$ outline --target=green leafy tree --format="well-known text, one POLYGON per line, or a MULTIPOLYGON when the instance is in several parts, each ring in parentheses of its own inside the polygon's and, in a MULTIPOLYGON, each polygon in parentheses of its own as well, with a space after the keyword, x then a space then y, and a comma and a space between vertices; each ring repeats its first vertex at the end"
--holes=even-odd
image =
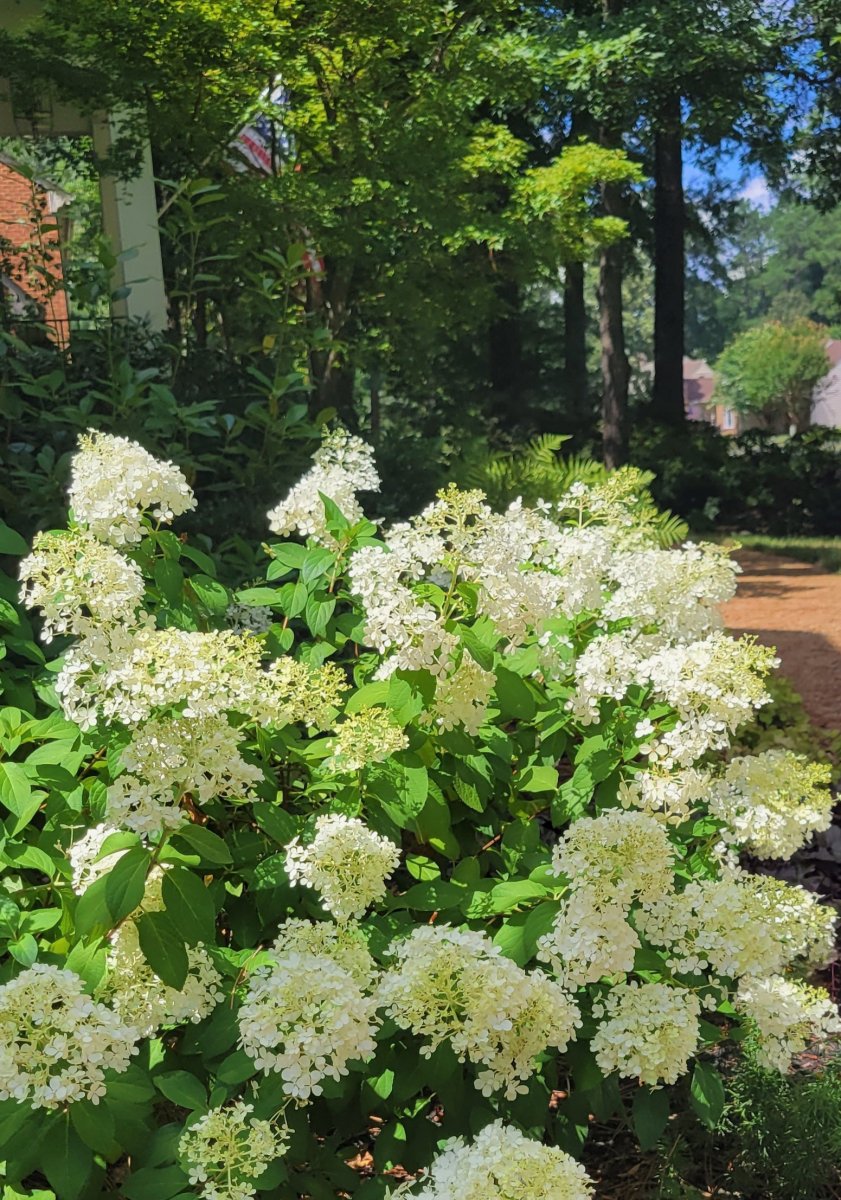
POLYGON ((715 398, 742 413, 755 416, 770 427, 781 431, 790 426, 800 431, 808 426, 814 388, 827 372, 829 364, 825 346, 827 330, 803 318, 786 324, 774 320, 752 328, 737 336, 724 351, 716 363, 715 398))
POLYGON ((834 330, 841 329, 841 205, 826 211, 802 201, 784 200, 766 213, 742 203, 738 205, 728 228, 721 228, 718 237, 701 245, 697 238, 690 259, 690 272, 687 282, 689 300, 688 353, 714 359, 734 334, 762 319, 790 320, 802 316, 834 330))
MULTIPOLYGON (((322 255, 327 270, 307 280, 306 303, 312 324, 323 326, 328 336, 309 358, 317 406, 332 406, 354 419, 354 383, 360 367, 379 378, 378 392, 392 386, 425 396, 438 385, 442 345, 461 352, 470 340, 482 345, 494 323, 502 284, 519 287, 617 236, 622 226, 593 212, 592 195, 600 181, 634 175, 619 152, 578 146, 547 156, 539 134, 543 96, 564 69, 563 47, 548 44, 541 15, 517 2, 452 5, 430 0, 410 6, 400 3, 273 4, 263 0, 188 0, 184 5, 72 1, 46 4, 43 16, 6 49, 20 88, 35 75, 89 106, 120 102, 145 115, 163 188, 170 283, 180 333, 203 344, 217 332, 226 337, 237 318, 234 303, 259 251, 298 242, 322 255), (259 109, 261 92, 282 77, 290 102, 278 135, 277 176, 232 175, 227 165, 231 136, 247 115, 259 109), (187 236, 181 235, 185 213, 169 200, 206 174, 221 188, 212 207, 190 210, 187 236), (74 70, 57 69, 59 44, 74 70)), ((487 344, 475 356, 473 391, 487 383, 487 344)))

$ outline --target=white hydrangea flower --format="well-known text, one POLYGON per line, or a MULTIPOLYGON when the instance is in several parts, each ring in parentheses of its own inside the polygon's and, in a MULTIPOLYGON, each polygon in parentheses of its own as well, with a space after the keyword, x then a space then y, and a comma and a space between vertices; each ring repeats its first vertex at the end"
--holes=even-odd
POLYGON ((689 1060, 696 1051, 699 1035, 700 1002, 693 993, 661 982, 641 984, 634 982, 615 985, 603 1000, 593 1006, 593 1013, 601 1021, 590 1046, 605 1076, 617 1070, 622 1076, 638 1078, 641 1083, 655 1086, 661 1082, 673 1083, 686 1071, 689 1060))
POLYGON ((141 1035, 139 1031, 106 1005, 95 1001, 85 993, 82 980, 70 970, 37 963, 0 987, 0 1100, 12 1099, 35 1108, 53 1109, 85 1099, 97 1104, 105 1093, 105 1071, 121 1073, 127 1069, 141 1035))
POLYGON ((190 1183, 201 1187, 200 1193, 204 1200, 249 1200, 256 1195, 256 1183, 269 1165, 287 1151, 288 1133, 274 1124, 252 1116, 253 1106, 239 1100, 223 1108, 211 1109, 187 1126, 179 1140, 179 1154, 187 1170, 190 1183))
POLYGON ((360 548, 351 555, 348 571, 349 589, 359 598, 365 617, 365 638, 384 658, 376 674, 376 678, 386 678, 396 670, 428 670, 436 676, 446 673, 457 646, 457 639, 445 629, 441 615, 431 603, 418 600, 402 578, 405 572, 412 579, 421 566, 394 541, 386 549, 374 546, 360 548))
POLYGON ((652 654, 637 669, 637 680, 650 683, 656 699, 665 701, 676 710, 679 719, 674 729, 660 735, 648 750, 652 761, 659 761, 666 767, 692 765, 705 751, 726 748, 731 734, 770 699, 763 679, 779 662, 772 650, 748 638, 735 639, 717 631, 700 640, 666 647, 652 654))
POLYGON ((324 762, 327 768, 338 773, 353 773, 361 770, 373 763, 384 761, 392 755, 408 746, 408 739, 402 728, 396 724, 388 712, 377 706, 362 711, 346 715, 341 724, 336 727, 336 739, 332 755, 324 762))
POLYGON ((360 520, 364 515, 357 498, 359 491, 379 491, 380 480, 374 464, 373 450, 364 441, 341 428, 326 435, 322 445, 313 457, 314 465, 268 515, 269 529, 279 535, 296 532, 328 546, 337 544, 327 528, 322 494, 333 501, 346 519, 352 524, 360 520))
POLYGON ((583 725, 599 721, 600 703, 603 699, 622 700, 632 685, 643 681, 643 665, 647 655, 655 651, 661 643, 659 638, 641 635, 632 629, 598 636, 588 644, 577 658, 574 665, 576 690, 567 707, 583 725))
POLYGON ((81 528, 69 531, 40 533, 35 536, 32 553, 21 562, 19 576, 22 585, 20 595, 21 603, 30 608, 40 608, 44 618, 42 636, 45 643, 62 634, 83 635, 101 625, 134 621, 144 594, 144 582, 139 568, 116 550, 81 528))
POLYGON ((280 1074, 286 1094, 302 1102, 322 1092, 321 1082, 325 1077, 337 1080, 348 1074, 348 1062, 369 1059, 375 1050, 376 1000, 363 992, 350 973, 331 956, 290 951, 275 955, 272 964, 257 968, 249 983, 246 998, 239 1012, 240 1043, 260 1071, 280 1074))
POLYGON ((108 788, 107 815, 109 822, 144 835, 177 828, 186 815, 177 805, 186 792, 200 805, 214 798, 244 801, 253 798, 252 788, 264 779, 262 771, 244 760, 238 750, 242 739, 240 732, 232 727, 224 716, 209 716, 195 719, 152 719, 137 729, 120 757, 126 771, 108 788))
POLYGON ((137 444, 127 439, 91 430, 79 437, 79 450, 73 457, 69 498, 75 519, 86 526, 95 537, 118 546, 139 542, 142 537, 141 517, 148 511, 156 522, 165 523, 195 507, 194 495, 181 471, 170 462, 158 460, 137 444))
POLYGON ((336 712, 349 685, 340 665, 328 661, 319 666, 297 661, 289 656, 282 656, 272 662, 259 679, 259 692, 246 710, 253 719, 279 727, 299 723, 321 731, 332 728, 335 723, 336 712))
POLYGON ((446 731, 461 725, 470 736, 475 736, 481 727, 496 680, 494 673, 485 670, 466 653, 458 668, 448 676, 439 677, 436 684, 435 698, 430 714, 438 728, 446 731))
POLYGON ((594 818, 584 817, 573 823, 553 851, 553 868, 556 874, 565 876, 574 889, 586 888, 599 903, 623 905, 628 908, 633 900, 654 901, 673 886, 674 874, 674 850, 664 827, 648 813, 611 809, 594 818))
POLYGON ((337 925, 329 921, 311 921, 303 919, 289 918, 281 925, 270 952, 281 957, 290 952, 329 957, 350 974, 358 986, 364 990, 370 987, 377 975, 376 965, 359 926, 352 922, 337 925))
POLYGON ((416 1195, 416 1200, 586 1200, 593 1195, 593 1186, 582 1165, 562 1150, 526 1137, 517 1129, 499 1120, 487 1126, 468 1144, 461 1138, 451 1139, 433 1161, 424 1187, 416 1195))
POLYGON ((725 823, 730 839, 759 858, 788 858, 809 841, 813 834, 828 829, 831 823, 834 798, 829 790, 832 770, 827 766, 808 762, 805 757, 784 749, 772 749, 758 755, 734 758, 728 765, 722 778, 712 790, 709 807, 711 814, 725 823))
POLYGON ((636 951, 641 945, 636 931, 627 920, 627 909, 624 904, 604 903, 585 886, 573 892, 563 904, 549 933, 540 938, 538 945, 538 959, 550 963, 562 987, 572 990, 603 978, 630 972, 633 968, 636 951))
POLYGON ((680 824, 688 820, 699 807, 708 801, 714 786, 713 778, 709 773, 695 767, 688 767, 670 774, 653 771, 640 771, 630 780, 619 783, 619 800, 623 807, 639 809, 668 824, 680 824))
POLYGON ((562 536, 557 526, 540 512, 525 508, 518 499, 502 514, 484 513, 466 550, 461 574, 477 583, 479 591, 478 611, 492 620, 497 631, 513 644, 520 644, 531 631, 541 632, 545 621, 558 613, 566 586, 561 574, 549 568, 554 566, 552 550, 562 536))
POLYGON ((837 1006, 826 991, 774 975, 768 978, 748 979, 740 984, 735 1001, 736 1009, 747 1017, 753 1033, 753 1051, 758 1062, 767 1069, 787 1073, 793 1056, 803 1051, 811 1039, 818 1039, 841 1033, 841 1019, 837 1006))
POLYGON ((484 934, 437 925, 417 927, 408 938, 391 945, 398 962, 381 980, 379 995, 389 1017, 425 1040, 420 1052, 427 1056, 446 1040, 461 1061, 467 1059, 481 1068, 475 1084, 486 1096, 502 1088, 508 1100, 526 1091, 525 1081, 535 1072, 535 1059, 549 1047, 564 1049, 581 1023, 578 1009, 564 990, 540 971, 528 973, 503 956, 484 934))
POLYGON ((261 647, 257 639, 239 637, 229 631, 196 632, 173 628, 132 630, 113 627, 104 638, 83 638, 68 654, 56 684, 65 715, 87 730, 99 719, 131 726, 144 723, 157 711, 179 706, 185 718, 215 717, 229 710, 258 713, 266 675, 260 664, 261 647))
POLYGON ((635 925, 652 945, 668 949, 670 969, 694 974, 711 968, 719 975, 734 979, 775 973, 799 960, 812 965, 830 958, 837 915, 805 889, 765 876, 758 876, 731 870, 722 879, 690 881, 681 893, 666 892, 634 915, 635 925))
POLYGON ((121 848, 100 858, 102 849, 107 839, 120 831, 114 826, 103 823, 99 823, 89 829, 79 838, 72 843, 67 852, 72 871, 71 883, 74 891, 80 895, 99 878, 110 871, 126 850, 121 848))
POLYGON ((687 543, 682 548, 669 550, 645 548, 616 553, 610 563, 610 575, 619 585, 604 605, 603 613, 610 621, 632 618, 636 627, 655 626, 662 634, 681 642, 700 638, 722 626, 718 605, 734 596, 739 567, 724 548, 716 545, 687 543))
POLYGON ((367 908, 385 895, 387 877, 399 866, 400 850, 390 840, 368 829, 362 821, 339 814, 326 814, 317 818, 315 838, 305 847, 297 837, 287 845, 286 869, 291 881, 318 890, 326 909, 339 921, 361 916, 367 908))
POLYGON ((100 721, 131 726, 142 724, 161 711, 177 708, 185 719, 216 718, 228 712, 247 714, 253 721, 278 726, 299 721, 318 728, 326 728, 348 684, 340 667, 331 663, 314 666, 283 656, 264 669, 260 639, 247 635, 238 635, 230 631, 187 631, 174 628, 156 629, 150 626, 134 630, 116 626, 81 639, 68 653, 56 684, 65 715, 86 730, 100 721))
POLYGON ((201 1022, 224 998, 221 978, 204 946, 198 945, 187 949, 188 973, 183 988, 177 989, 163 984, 153 972, 140 948, 137 926, 132 920, 121 925, 114 938, 107 957, 107 973, 99 993, 127 1023, 138 1029, 142 1037, 150 1037, 164 1026, 201 1022))

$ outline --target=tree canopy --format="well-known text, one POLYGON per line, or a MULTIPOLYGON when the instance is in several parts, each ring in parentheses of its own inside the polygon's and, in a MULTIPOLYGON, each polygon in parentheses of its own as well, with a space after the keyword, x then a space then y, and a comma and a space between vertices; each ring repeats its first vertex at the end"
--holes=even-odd
POLYGON ((789 323, 771 321, 752 327, 736 337, 725 349, 716 364, 715 398, 742 413, 757 416, 769 426, 782 431, 788 425, 800 430, 808 424, 814 388, 827 372, 829 364, 826 348, 826 329, 800 317, 789 323))

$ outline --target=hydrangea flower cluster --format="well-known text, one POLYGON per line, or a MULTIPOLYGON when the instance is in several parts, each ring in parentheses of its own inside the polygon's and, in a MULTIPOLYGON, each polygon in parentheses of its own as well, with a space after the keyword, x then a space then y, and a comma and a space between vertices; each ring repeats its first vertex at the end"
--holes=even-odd
POLYGON ((429 1180, 416 1196, 416 1200, 526 1200, 586 1200, 593 1195, 593 1187, 583 1167, 568 1154, 556 1147, 547 1146, 522 1134, 519 1130, 501 1121, 486 1126, 469 1144, 461 1138, 452 1139, 434 1160, 429 1170, 429 1180))
POLYGON ((226 609, 226 619, 232 632, 240 634, 263 634, 269 629, 273 619, 273 611, 270 607, 262 605, 250 605, 233 601, 226 609))
POLYGON ((725 548, 711 544, 699 545, 687 543, 679 549, 640 548, 613 554, 609 566, 610 576, 618 585, 603 606, 602 614, 612 621, 632 619, 637 628, 654 627, 664 636, 679 642, 698 639, 721 627, 721 617, 717 607, 735 593, 738 565, 725 548))
POLYGON ((90 430, 79 439, 79 452, 73 457, 69 497, 75 520, 85 525, 97 539, 119 546, 140 542, 142 535, 141 517, 148 511, 157 522, 167 524, 175 517, 195 507, 194 495, 180 470, 170 462, 159 461, 137 444, 128 439, 90 430))
POLYGON ((185 792, 200 804, 215 798, 243 801, 253 798, 252 788, 264 778, 260 769, 245 761, 239 751, 242 736, 224 716, 214 715, 192 719, 151 719, 137 729, 120 757, 127 772, 118 777, 108 790, 107 817, 112 824, 145 835, 176 828, 186 815, 178 805, 185 792))
POLYGON ((670 705, 678 714, 677 724, 652 742, 649 753, 652 760, 659 760, 665 765, 689 766, 709 750, 725 749, 733 733, 770 699, 763 680, 779 663, 772 650, 747 637, 736 639, 715 631, 703 639, 665 648, 649 658, 643 665, 642 676, 651 686, 654 697, 670 705))
POLYGON ((461 1062, 467 1059, 482 1068, 475 1084, 486 1096, 502 1088, 508 1100, 526 1091, 525 1081, 534 1073, 536 1057, 550 1046, 563 1050, 581 1025, 579 1011, 562 987, 538 970, 529 974, 508 959, 481 933, 439 925, 417 927, 408 938, 393 943, 391 950, 397 961, 380 982, 379 999, 388 1016, 423 1039, 421 1053, 428 1056, 446 1040, 461 1062))
POLYGON ((385 760, 408 745, 408 740, 404 732, 393 720, 387 711, 381 708, 374 707, 359 712, 348 714, 336 730, 336 740, 332 756, 328 761, 329 768, 339 773, 351 773, 359 771, 371 764, 385 760))
POLYGON ((392 842, 369 829, 362 821, 339 814, 326 814, 317 818, 314 839, 305 847, 297 837, 287 845, 286 869, 291 881, 319 891, 325 907, 338 922, 361 916, 369 906, 386 894, 386 878, 396 869, 400 860, 400 850, 392 842))
POLYGON ((562 904, 550 931, 538 940, 538 959, 550 964, 561 984, 571 990, 598 981, 604 977, 621 975, 632 970, 636 951, 641 945, 638 934, 628 920, 628 910, 624 904, 596 901, 590 888, 584 888, 574 891, 562 904))
POLYGON ((344 674, 337 664, 329 662, 317 666, 285 656, 276 659, 257 678, 257 699, 250 708, 241 709, 265 723, 279 727, 300 723, 317 730, 332 728, 337 710, 348 687, 344 674))
POLYGON ((654 902, 674 884, 674 850, 663 825, 647 813, 612 809, 595 818, 582 818, 571 825, 553 852, 553 872, 567 880, 570 894, 563 902, 550 931, 539 940, 538 953, 541 960, 551 964, 561 982, 570 989, 630 971, 641 940, 627 918, 634 902, 654 902))
POLYGON ((674 849, 663 826, 646 813, 612 809, 595 818, 583 817, 571 825, 553 852, 553 869, 557 875, 566 877, 575 890, 587 889, 599 902, 616 903, 628 909, 633 900, 654 901, 672 885, 674 877, 674 849))
POLYGON ((688 1062, 696 1050, 699 1038, 700 1002, 694 992, 662 982, 644 983, 632 982, 615 985, 603 1000, 593 1005, 593 1014, 602 1019, 590 1046, 605 1076, 615 1071, 624 1076, 638 1078, 640 1082, 654 1086, 662 1082, 673 1083, 686 1071, 688 1062))
POLYGON ((186 1128, 179 1141, 179 1151, 191 1184, 200 1186, 203 1200, 250 1200, 256 1193, 255 1184, 270 1164, 286 1152, 289 1136, 275 1124, 252 1116, 254 1106, 238 1100, 228 1106, 207 1111, 186 1128))
POLYGON ((322 445, 313 457, 314 465, 291 490, 285 499, 268 513, 269 528, 278 535, 296 532, 328 546, 336 544, 328 529, 323 496, 328 497, 352 524, 364 516, 356 492, 379 491, 380 480, 374 464, 373 452, 365 442, 340 428, 326 435, 322 445))
POLYGON ((96 638, 86 638, 70 649, 56 683, 65 714, 84 729, 92 728, 98 721, 137 727, 158 711, 178 707, 185 718, 220 716, 230 710, 250 712, 253 706, 259 710, 259 686, 264 673, 260 665, 260 647, 257 639, 240 637, 228 631, 197 632, 173 628, 157 629, 147 626, 136 629, 115 625, 102 630, 96 638))
POLYGON ((137 1028, 126 1022, 119 1013, 85 994, 82 981, 73 971, 37 963, 0 986, 0 1099, 13 1099, 36 1108, 53 1109, 82 1099, 97 1104, 105 1092, 105 1071, 125 1072, 141 1035, 137 1028))
POLYGON ((672 890, 641 908, 635 915, 635 925, 651 944, 669 951, 668 967, 683 974, 697 974, 711 968, 717 975, 735 979, 773 974, 799 961, 805 964, 824 962, 830 958, 837 915, 808 891, 776 879, 732 870, 721 878, 690 881, 680 893, 672 890))
POLYGON ((758 1063, 770 1070, 787 1071, 793 1056, 803 1051, 811 1038, 821 1038, 841 1033, 841 1020, 837 1006, 825 992, 774 974, 768 978, 744 981, 740 986, 735 1001, 737 1009, 747 1017, 754 1036, 754 1050, 758 1063))
POLYGON ((200 945, 187 949, 188 973, 181 990, 163 985, 150 968, 140 948, 137 925, 130 920, 123 923, 115 935, 107 959, 107 976, 98 994, 109 1000, 115 1011, 143 1037, 150 1037, 163 1026, 202 1021, 224 997, 221 978, 205 948, 200 945))
POLYGON ((410 581, 421 578, 430 564, 419 556, 429 549, 422 540, 418 546, 407 534, 393 539, 387 549, 371 546, 356 550, 351 557, 348 573, 350 588, 358 596, 365 614, 365 640, 385 657, 377 672, 378 678, 386 678, 398 669, 427 670, 435 676, 445 675, 457 645, 455 637, 445 629, 442 616, 431 603, 417 599, 404 577, 410 581))
POLYGON ((273 955, 280 957, 291 952, 307 955, 325 956, 330 958, 347 971, 360 988, 365 989, 372 984, 377 974, 377 967, 358 926, 350 921, 339 925, 329 921, 312 921, 290 918, 284 922, 272 946, 273 955))
POLYGON ((280 1074, 286 1094, 301 1102, 321 1094, 323 1078, 338 1080, 349 1072, 348 1062, 368 1059, 375 1051, 374 1035, 378 1024, 375 998, 365 994, 352 975, 332 955, 287 950, 272 954, 272 962, 255 969, 238 1015, 241 1045, 259 1070, 280 1074))
POLYGON ((696 641, 664 645, 658 635, 627 630, 594 638, 578 658, 575 665, 576 692, 569 706, 583 724, 598 721, 602 699, 623 700, 632 684, 650 687, 653 700, 666 703, 677 712, 677 722, 650 739, 646 748, 651 761, 666 769, 693 765, 706 751, 726 748, 732 733, 769 699, 762 680, 779 663, 771 650, 747 638, 735 639, 718 631, 696 641))
POLYGON ((41 609, 43 614, 43 640, 48 643, 57 635, 83 636, 101 626, 122 622, 134 623, 146 587, 138 566, 113 548, 81 528, 65 532, 38 533, 33 542, 33 552, 20 563, 21 602, 28 607, 41 609))
POLYGON ((489 700, 495 685, 495 674, 484 669, 470 657, 465 655, 452 674, 439 680, 431 713, 434 723, 444 731, 460 726, 470 735, 477 734, 484 720, 489 700))
POLYGON ((71 878, 73 890, 80 895, 99 878, 108 873, 126 850, 118 849, 106 854, 102 854, 105 843, 113 835, 119 833, 118 829, 104 822, 91 827, 68 848, 67 855, 71 868, 71 878))
POLYGON ((709 800, 710 813, 724 822, 728 838, 760 858, 788 858, 809 841, 813 834, 829 829, 834 798, 828 788, 832 772, 828 766, 809 762, 802 756, 785 749, 772 749, 758 755, 733 759, 713 788, 709 800))
POLYGON ((689 819, 702 803, 708 802, 714 785, 710 773, 695 767, 688 767, 669 774, 656 771, 641 771, 619 785, 619 800, 623 807, 639 809, 668 824, 678 825, 689 819))

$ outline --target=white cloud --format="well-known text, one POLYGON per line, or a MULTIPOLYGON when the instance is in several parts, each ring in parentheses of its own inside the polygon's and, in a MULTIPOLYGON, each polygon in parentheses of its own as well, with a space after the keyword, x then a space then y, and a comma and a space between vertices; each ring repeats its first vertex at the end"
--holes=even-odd
POLYGON ((774 200, 764 176, 758 175, 750 179, 740 193, 740 198, 746 201, 752 206, 764 212, 768 211, 773 206, 774 200))

